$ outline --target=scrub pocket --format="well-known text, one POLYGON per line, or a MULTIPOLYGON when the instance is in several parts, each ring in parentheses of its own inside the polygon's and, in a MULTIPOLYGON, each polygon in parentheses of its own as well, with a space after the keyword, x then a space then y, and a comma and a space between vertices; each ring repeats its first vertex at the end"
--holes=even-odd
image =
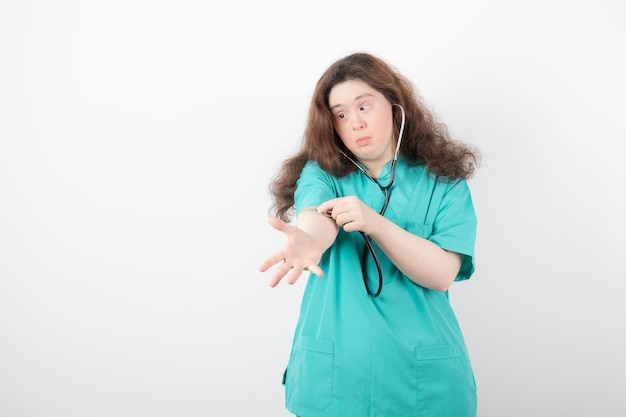
POLYGON ((418 416, 423 417, 476 417, 476 389, 472 370, 468 360, 457 345, 441 345, 439 346, 425 346, 416 348, 418 390, 417 388, 418 416))
POLYGON ((433 224, 426 224, 410 221, 406 224, 406 230, 411 233, 420 237, 427 239, 432 235, 433 231, 433 224))
POLYGON ((286 372, 285 385, 286 402, 289 409, 298 413, 302 410, 322 410, 329 406, 332 399, 333 377, 334 345, 332 340, 322 339, 300 336, 294 347, 286 372))

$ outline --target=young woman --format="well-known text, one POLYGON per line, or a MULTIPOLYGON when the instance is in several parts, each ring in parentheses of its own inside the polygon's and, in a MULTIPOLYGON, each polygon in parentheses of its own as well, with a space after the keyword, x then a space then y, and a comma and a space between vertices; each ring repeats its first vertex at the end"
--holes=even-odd
POLYGON ((274 215, 268 222, 287 237, 285 245, 260 264, 261 273, 278 264, 268 283, 274 287, 284 278, 293 285, 305 270, 311 273, 306 285, 289 361, 283 378, 287 410, 301 417, 418 416, 473 417, 476 413, 476 387, 464 339, 446 293, 452 282, 469 278, 474 271, 475 212, 466 180, 476 171, 479 155, 474 148, 450 138, 446 128, 425 105, 409 80, 381 59, 368 53, 355 53, 336 61, 323 73, 314 91, 301 149, 284 163, 271 185, 274 215))

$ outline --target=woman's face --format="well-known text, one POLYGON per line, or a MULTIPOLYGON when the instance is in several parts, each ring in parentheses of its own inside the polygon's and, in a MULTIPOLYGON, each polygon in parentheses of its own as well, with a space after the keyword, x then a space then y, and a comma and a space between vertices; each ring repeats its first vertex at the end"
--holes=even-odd
POLYGON ((346 148, 352 152, 360 162, 366 166, 372 175, 378 176, 384 165, 392 159, 395 153, 393 129, 392 104, 379 92, 363 81, 351 80, 336 84, 331 90, 329 96, 329 104, 333 119, 334 127, 346 148))

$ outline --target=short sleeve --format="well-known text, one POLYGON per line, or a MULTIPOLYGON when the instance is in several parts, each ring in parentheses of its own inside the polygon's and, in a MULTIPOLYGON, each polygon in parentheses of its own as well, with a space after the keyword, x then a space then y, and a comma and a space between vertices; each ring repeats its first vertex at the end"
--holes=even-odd
POLYGON ((294 196, 296 215, 300 214, 303 209, 310 207, 317 206, 323 202, 337 197, 335 183, 332 176, 321 168, 315 161, 308 161, 305 165, 296 183, 296 190, 294 196))
POLYGON ((463 259, 460 271, 455 280, 457 281, 468 279, 473 273, 475 269, 474 262, 474 250, 476 235, 477 220, 469 188, 465 179, 456 182, 448 183, 440 204, 433 226, 433 234, 428 239, 448 251, 456 252, 462 255, 463 259))

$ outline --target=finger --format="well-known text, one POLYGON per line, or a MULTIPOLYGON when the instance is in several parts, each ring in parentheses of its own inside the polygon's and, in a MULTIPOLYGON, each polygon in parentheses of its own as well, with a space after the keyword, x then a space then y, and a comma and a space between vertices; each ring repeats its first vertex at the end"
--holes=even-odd
POLYGON ((334 198, 335 199, 328 200, 322 203, 317 207, 317 211, 321 213, 325 213, 327 212, 332 213, 333 210, 336 204, 338 199, 334 198))
POLYGON ((351 221, 348 217, 349 214, 345 213, 341 213, 343 214, 338 215, 335 221, 339 227, 344 227, 350 223, 351 223, 351 221))
POLYGON ((267 258, 260 264, 259 269, 260 272, 264 272, 268 270, 268 269, 279 262, 284 259, 284 256, 281 251, 276 253, 267 258))
POLYGON ((268 283, 271 288, 276 287, 281 280, 283 276, 279 276, 275 274, 270 279, 268 283))
POLYGON ((351 232, 359 230, 362 230, 360 225, 361 223, 357 221, 347 221, 342 227, 345 232, 351 232))
POLYGON ((288 284, 292 285, 296 283, 299 278, 300 277, 303 270, 301 269, 294 269, 296 268, 292 269, 287 278, 287 280, 288 284))
POLYGON ((285 275, 289 272, 290 268, 283 264, 276 270, 270 279, 269 282, 270 287, 274 287, 283 279, 285 275))
POLYGON ((311 265, 306 268, 306 269, 316 276, 321 278, 323 275, 324 274, 322 269, 319 266, 315 265, 311 265))

